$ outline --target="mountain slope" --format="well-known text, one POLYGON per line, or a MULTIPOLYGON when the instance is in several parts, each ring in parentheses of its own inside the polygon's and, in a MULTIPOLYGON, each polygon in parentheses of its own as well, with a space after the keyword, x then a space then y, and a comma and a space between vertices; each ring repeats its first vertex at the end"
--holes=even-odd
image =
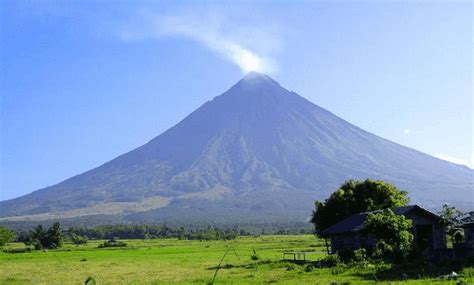
POLYGON ((371 134, 343 120, 292 92, 286 90, 268 76, 251 72, 225 93, 206 103, 179 123, 146 144, 103 165, 53 186, 42 189, 25 196, 0 203, 0 216, 12 219, 43 219, 92 215, 119 215, 123 218, 135 220, 175 219, 200 216, 208 220, 223 212, 231 213, 229 217, 287 215, 300 220, 309 215, 315 199, 323 199, 345 180, 351 178, 370 178, 387 180, 410 192, 413 201, 429 207, 446 202, 462 204, 474 189, 474 172, 468 168, 446 162, 371 134))

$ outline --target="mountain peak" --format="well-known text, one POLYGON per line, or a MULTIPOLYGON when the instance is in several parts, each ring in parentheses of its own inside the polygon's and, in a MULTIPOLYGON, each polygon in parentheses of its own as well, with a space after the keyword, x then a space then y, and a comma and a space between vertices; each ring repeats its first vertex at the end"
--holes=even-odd
POLYGON ((280 84, 269 76, 265 74, 253 71, 251 71, 245 75, 242 79, 237 82, 230 90, 235 91, 238 93, 245 94, 262 93, 274 92, 279 93, 283 90, 287 92, 287 90, 283 88, 280 84))
POLYGON ((241 80, 247 83, 261 83, 259 84, 266 83, 275 83, 279 85, 278 83, 269 76, 265 74, 254 71, 250 71, 252 72, 248 72, 241 80))
POLYGON ((254 79, 259 79, 263 80, 267 79, 271 79, 268 75, 254 71, 251 71, 249 72, 242 78, 247 80, 254 79))

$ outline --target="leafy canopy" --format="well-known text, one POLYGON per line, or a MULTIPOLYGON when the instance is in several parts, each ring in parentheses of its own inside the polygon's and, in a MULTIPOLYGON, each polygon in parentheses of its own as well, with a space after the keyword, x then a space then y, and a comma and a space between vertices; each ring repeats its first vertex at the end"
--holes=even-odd
POLYGON ((407 196, 407 192, 399 190, 393 185, 380 180, 372 180, 368 179, 364 181, 356 180, 348 180, 324 202, 316 201, 315 204, 316 209, 313 213, 312 222, 318 231, 323 230, 336 223, 352 215, 357 213, 378 210, 395 207, 404 206, 408 204, 409 200, 407 196))
POLYGON ((15 233, 7 228, 2 226, 0 226, 0 247, 2 247, 6 244, 13 240, 15 237, 15 233))
POLYGON ((377 240, 374 252, 375 257, 389 257, 393 256, 406 257, 412 248, 414 238, 410 231, 412 227, 412 221, 404 216, 402 215, 396 215, 391 209, 387 209, 379 213, 369 213, 365 222, 365 226, 364 230, 366 234, 373 235, 377 240))
POLYGON ((458 210, 453 206, 449 206, 448 204, 444 204, 442 209, 439 213, 439 214, 442 219, 442 225, 445 226, 447 235, 450 237, 453 242, 455 242, 454 235, 458 232, 461 225, 461 221, 460 219, 463 215, 464 213, 458 210))
POLYGON ((45 230, 42 225, 39 225, 29 232, 27 240, 25 243, 28 245, 34 245, 36 249, 41 249, 45 248, 47 249, 58 248, 62 246, 64 237, 59 223, 55 222, 48 230, 45 230))

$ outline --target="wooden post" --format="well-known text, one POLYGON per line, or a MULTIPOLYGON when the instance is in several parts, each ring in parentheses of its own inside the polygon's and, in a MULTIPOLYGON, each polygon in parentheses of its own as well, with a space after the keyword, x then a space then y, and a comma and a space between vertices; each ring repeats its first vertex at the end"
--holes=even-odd
POLYGON ((327 251, 328 256, 330 253, 328 243, 326 237, 324 237, 325 244, 327 251))

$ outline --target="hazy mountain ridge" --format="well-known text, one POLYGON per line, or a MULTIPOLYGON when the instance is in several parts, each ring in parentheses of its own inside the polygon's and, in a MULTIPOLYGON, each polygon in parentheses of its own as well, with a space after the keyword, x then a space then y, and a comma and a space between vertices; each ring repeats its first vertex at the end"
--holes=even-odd
MULTIPOLYGON (((134 219, 141 215, 146 219, 163 218, 198 213, 208 216, 225 211, 249 215, 286 215, 303 218, 309 215, 315 199, 323 199, 345 180, 349 178, 370 178, 387 180, 408 191, 415 202, 431 206, 447 201, 462 204, 474 189, 474 171, 462 166, 449 163, 389 141, 367 132, 345 121, 294 93, 286 90, 266 75, 250 73, 225 93, 206 103, 176 125, 146 144, 99 167, 54 185, 16 199, 0 202, 0 217, 44 214, 51 218, 54 212, 80 213, 86 215, 107 214, 107 205, 113 205, 109 212, 114 215, 120 214, 134 219), (142 212, 136 205, 148 205, 142 212), (95 209, 104 204, 100 212, 95 209)), ((466 203, 472 202, 472 195, 466 203)))

